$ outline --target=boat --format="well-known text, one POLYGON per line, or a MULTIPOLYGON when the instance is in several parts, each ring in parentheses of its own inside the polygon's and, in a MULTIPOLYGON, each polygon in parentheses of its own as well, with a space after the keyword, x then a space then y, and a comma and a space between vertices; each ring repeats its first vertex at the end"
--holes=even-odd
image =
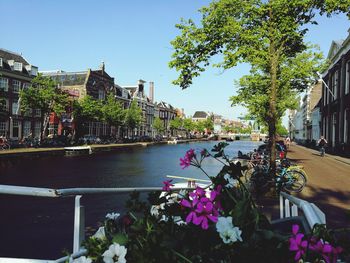
POLYGON ((84 155, 88 154, 92 154, 92 150, 91 146, 76 146, 72 147, 64 147, 65 153, 65 155, 69 156, 84 155))

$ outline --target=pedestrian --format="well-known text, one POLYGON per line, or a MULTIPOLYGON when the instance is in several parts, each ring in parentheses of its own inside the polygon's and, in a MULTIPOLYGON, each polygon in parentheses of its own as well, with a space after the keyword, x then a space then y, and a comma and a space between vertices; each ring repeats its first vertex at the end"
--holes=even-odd
POLYGON ((285 140, 285 142, 287 149, 289 149, 291 141, 289 135, 285 140))
POLYGON ((324 137, 325 136, 321 136, 317 143, 319 147, 320 151, 320 155, 323 157, 325 153, 325 147, 328 142, 327 141, 324 137))

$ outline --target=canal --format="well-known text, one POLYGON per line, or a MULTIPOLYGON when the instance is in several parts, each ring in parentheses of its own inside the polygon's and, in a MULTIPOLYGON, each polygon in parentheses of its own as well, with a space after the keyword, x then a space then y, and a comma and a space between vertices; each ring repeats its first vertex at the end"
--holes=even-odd
MULTIPOLYGON (((112 152, 86 156, 66 157, 48 157, 33 159, 19 159, 0 163, 0 184, 53 188, 96 187, 124 187, 161 186, 167 175, 174 175, 204 179, 208 178, 193 166, 183 170, 179 164, 179 158, 184 156, 185 152, 190 148, 199 149, 205 148, 209 150, 218 142, 199 142, 173 145, 157 145, 139 148, 127 148, 112 152)), ((56 199, 33 197, 0 195, 0 257, 16 257, 53 259, 62 256, 64 250, 72 251, 74 197, 56 199)), ((123 207, 129 195, 111 194, 107 195, 100 195, 84 196, 82 200, 85 208, 87 232, 93 232, 98 221, 103 221, 105 214, 111 212, 123 212, 123 207)), ((230 142, 226 152, 231 157, 237 156, 238 149, 244 153, 253 150, 261 143, 246 141, 230 142)), ((208 158, 204 163, 206 171, 211 175, 215 175, 222 166, 216 161, 208 158)))

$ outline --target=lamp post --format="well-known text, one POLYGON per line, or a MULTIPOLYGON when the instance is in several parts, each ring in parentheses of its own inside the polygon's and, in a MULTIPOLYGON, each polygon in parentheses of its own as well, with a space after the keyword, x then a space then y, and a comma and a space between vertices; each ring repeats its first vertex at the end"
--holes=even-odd
POLYGON ((318 72, 316 72, 319 78, 319 80, 321 80, 332 96, 333 98, 334 101, 335 99, 335 97, 333 93, 326 83, 323 79, 321 74, 318 72))

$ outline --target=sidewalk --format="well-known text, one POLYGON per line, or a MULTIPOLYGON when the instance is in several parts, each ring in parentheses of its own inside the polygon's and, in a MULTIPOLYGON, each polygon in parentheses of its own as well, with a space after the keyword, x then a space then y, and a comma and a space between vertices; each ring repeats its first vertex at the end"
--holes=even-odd
MULTIPOLYGON (((327 226, 331 228, 350 228, 350 159, 328 154, 324 157, 321 157, 318 151, 297 145, 292 145, 289 150, 287 156, 291 160, 304 167, 308 177, 306 186, 302 192, 293 195, 309 202, 313 203, 323 211, 326 215, 327 226)), ((263 212, 272 220, 279 218, 279 201, 278 197, 266 197, 258 199, 258 203, 261 207, 263 212)))
MULTIPOLYGON (((347 158, 336 155, 326 153, 325 156, 326 157, 331 158, 337 161, 342 162, 346 164, 350 165, 350 158, 347 158)), ((292 148, 293 147, 295 146, 300 147, 306 150, 311 152, 312 153, 317 155, 318 154, 319 156, 319 151, 309 148, 299 145, 293 144, 292 148)))

